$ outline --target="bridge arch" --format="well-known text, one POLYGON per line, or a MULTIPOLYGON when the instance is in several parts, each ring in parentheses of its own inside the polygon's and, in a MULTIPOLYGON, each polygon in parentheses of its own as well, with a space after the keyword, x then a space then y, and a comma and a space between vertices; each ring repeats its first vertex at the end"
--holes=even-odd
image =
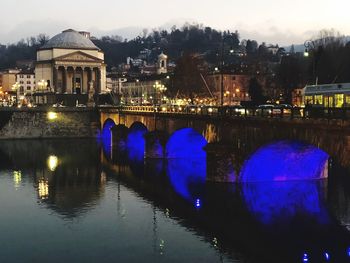
POLYGON ((262 146, 247 158, 244 162, 240 172, 239 181, 244 182, 280 181, 305 180, 326 178, 328 175, 328 163, 329 155, 324 151, 312 145, 300 141, 290 140, 280 140, 262 146))
POLYGON ((204 148, 207 144, 206 140, 202 135, 192 128, 183 128, 174 132, 170 137, 166 145, 166 158, 206 158, 206 153, 204 148))
POLYGON ((135 161, 139 161, 143 160, 145 152, 145 135, 148 131, 147 127, 141 122, 134 122, 129 128, 127 137, 126 144, 128 155, 129 160, 135 161))

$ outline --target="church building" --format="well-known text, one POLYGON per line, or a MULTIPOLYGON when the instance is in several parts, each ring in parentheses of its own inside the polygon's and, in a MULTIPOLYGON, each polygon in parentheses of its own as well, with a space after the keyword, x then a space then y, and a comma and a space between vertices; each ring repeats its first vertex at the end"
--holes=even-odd
POLYGON ((106 65, 104 62, 104 53, 90 39, 90 34, 87 32, 79 32, 69 29, 53 37, 37 51, 37 60, 35 69, 36 81, 36 90, 39 92, 53 92, 56 94, 88 94, 90 89, 93 89, 94 94, 106 92, 106 65))

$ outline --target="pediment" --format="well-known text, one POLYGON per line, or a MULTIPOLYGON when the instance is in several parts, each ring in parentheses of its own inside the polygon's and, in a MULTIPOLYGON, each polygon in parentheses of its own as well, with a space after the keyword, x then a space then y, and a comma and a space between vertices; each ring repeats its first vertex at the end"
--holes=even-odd
POLYGON ((76 62, 74 61, 81 62, 102 62, 102 60, 98 58, 85 53, 81 51, 76 51, 78 52, 75 52, 58 57, 53 60, 60 61, 65 61, 76 62))

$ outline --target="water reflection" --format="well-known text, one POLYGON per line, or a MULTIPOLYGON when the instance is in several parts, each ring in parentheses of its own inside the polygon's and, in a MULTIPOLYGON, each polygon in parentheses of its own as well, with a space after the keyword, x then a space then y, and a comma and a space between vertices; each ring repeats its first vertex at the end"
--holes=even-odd
MULTIPOLYGON (((328 157, 326 153, 312 146, 296 142, 282 141, 262 148, 246 162, 242 171, 243 181, 265 181, 253 183, 243 183, 239 186, 240 191, 235 191, 235 186, 229 184, 213 186, 205 181, 206 175, 206 158, 170 158, 166 162, 158 161, 150 162, 143 166, 143 162, 138 163, 139 169, 131 168, 138 162, 130 161, 130 165, 132 174, 142 180, 142 190, 147 182, 152 190, 158 187, 164 190, 162 194, 156 193, 163 197, 172 191, 193 208, 192 213, 180 203, 176 203, 182 208, 174 208, 174 197, 161 202, 169 202, 164 209, 165 214, 169 215, 169 206, 172 212, 176 211, 183 216, 185 210, 187 219, 193 220, 197 217, 196 213, 200 211, 201 228, 215 236, 209 238, 216 248, 225 252, 230 251, 239 244, 244 246, 244 250, 248 250, 254 262, 322 262, 327 260, 337 262, 348 262, 348 248, 350 244, 349 234, 335 219, 328 209, 327 200, 328 185, 326 180, 315 181, 302 179, 324 178, 328 157), (149 174, 161 176, 165 166, 165 177, 155 180, 153 175, 150 179, 149 174), (164 186, 164 178, 168 178, 171 189, 164 186)), ((177 136, 187 138, 180 132, 167 146, 167 151, 172 150, 173 157, 181 155, 185 144, 177 144, 177 136)), ((153 202, 159 202, 146 194, 153 202)), ((193 222, 184 222, 192 227, 193 222)), ((127 178, 129 183, 130 174, 127 178)))
POLYGON ((324 184, 327 182, 303 181, 290 181, 288 182, 274 182, 252 183, 244 183, 242 186, 243 197, 248 209, 254 216, 260 222, 267 225, 282 224, 289 224, 298 218, 306 219, 319 224, 330 224, 330 218, 325 205, 325 192, 324 184))
POLYGON ((97 146, 92 147, 90 142, 83 140, 76 140, 62 141, 59 140, 55 141, 5 141, 1 143, 0 148, 1 155, 7 154, 10 160, 11 169, 19 169, 13 171, 13 179, 16 189, 20 186, 23 181, 31 181, 36 190, 38 199, 42 204, 47 206, 54 211, 66 217, 71 218, 78 216, 92 208, 98 201, 103 192, 103 180, 101 181, 99 157, 97 146), (36 154, 29 154, 34 152, 36 154))
MULTIPOLYGON (((0 146, 0 155, 9 163, 1 163, 0 190, 1 199, 0 208, 7 212, 0 219, 0 227, 4 225, 0 242, 5 245, 0 254, 0 261, 8 262, 10 256, 22 257, 55 262, 63 261, 72 262, 109 262, 115 260, 126 262, 250 262, 254 263, 271 262, 328 262, 348 262, 350 243, 349 233, 343 225, 349 222, 350 183, 343 180, 315 181, 266 182, 233 184, 213 184, 206 182, 206 158, 175 158, 167 160, 141 160, 125 153, 126 162, 106 158, 104 148, 86 140, 61 141, 37 141, 3 142, 0 146), (23 253, 13 253, 24 248, 23 253), (15 203, 15 209, 9 209, 15 203), (7 181, 11 189, 7 189, 7 181), (13 192, 13 184, 17 190, 13 192)), ((270 167, 266 161, 263 168, 268 171, 270 167)))
POLYGON ((201 206, 201 202, 200 197, 203 193, 202 192, 205 184, 206 172, 206 159, 204 158, 184 159, 169 159, 167 163, 167 174, 170 180, 170 182, 175 191, 182 197, 192 203, 195 207, 199 208, 201 206))

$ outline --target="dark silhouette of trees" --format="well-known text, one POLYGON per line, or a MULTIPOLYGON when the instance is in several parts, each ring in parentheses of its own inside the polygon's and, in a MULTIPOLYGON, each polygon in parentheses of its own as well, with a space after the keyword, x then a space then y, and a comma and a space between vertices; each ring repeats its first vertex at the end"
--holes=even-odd
POLYGON ((255 105, 257 105, 265 103, 266 100, 263 94, 262 87, 258 81, 256 77, 252 78, 251 77, 249 84, 249 93, 251 97, 252 103, 255 105))
POLYGON ((293 89, 300 88, 305 84, 306 66, 304 58, 296 55, 291 54, 288 56, 283 56, 277 70, 277 79, 280 86, 283 91, 284 98, 289 104, 291 101, 291 96, 293 89))
POLYGON ((202 59, 196 55, 190 53, 186 53, 178 59, 176 63, 176 67, 174 73, 173 86, 169 90, 169 94, 174 97, 189 98, 193 101, 196 96, 201 95, 206 92, 204 84, 201 76, 206 70, 205 65, 202 59))

